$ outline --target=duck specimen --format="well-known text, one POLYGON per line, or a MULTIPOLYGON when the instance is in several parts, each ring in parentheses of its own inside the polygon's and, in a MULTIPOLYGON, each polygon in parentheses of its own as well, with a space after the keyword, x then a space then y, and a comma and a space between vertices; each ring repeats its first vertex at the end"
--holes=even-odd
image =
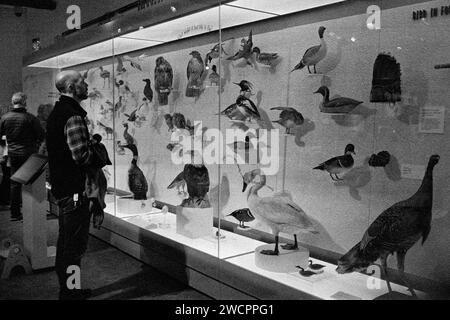
POLYGON ((142 71, 142 66, 141 68, 140 62, 138 58, 133 58, 127 55, 124 55, 123 57, 123 61, 128 61, 132 67, 140 71, 142 71))
POLYGON ((286 134, 290 134, 290 130, 295 127, 303 124, 304 122, 304 118, 302 114, 298 112, 295 108, 289 107, 275 107, 270 109, 271 110, 281 110, 281 112, 279 116, 280 119, 275 121, 271 121, 281 125, 286 128, 286 134))
POLYGON ((281 247, 286 250, 293 250, 298 249, 297 234, 302 233, 318 233, 314 228, 312 223, 304 211, 295 203, 287 197, 279 196, 264 197, 262 198, 258 196, 258 191, 266 185, 266 178, 260 169, 256 169, 243 175, 243 192, 245 192, 248 184, 253 183, 248 193, 247 199, 249 208, 253 215, 271 228, 272 232, 275 236, 275 246, 274 250, 262 250, 260 254, 273 255, 279 255, 278 245, 280 232, 294 235, 294 244, 286 244, 281 247), (259 176, 260 180, 256 182, 255 178, 259 176))
POLYGON ((327 171, 329 173, 332 180, 335 181, 343 180, 338 177, 338 175, 352 168, 354 164, 354 160, 351 154, 355 154, 355 148, 353 144, 348 144, 345 148, 344 155, 334 157, 324 162, 313 168, 317 170, 327 171), (334 173, 335 177, 332 177, 334 173))
POLYGON ((299 270, 299 274, 305 277, 309 277, 312 276, 316 274, 317 273, 310 270, 306 270, 302 267, 297 265, 296 268, 300 269, 299 270))
POLYGON ((184 171, 183 171, 175 177, 175 179, 171 182, 167 188, 167 189, 171 189, 176 188, 178 192, 179 195, 186 195, 185 186, 186 186, 186 182, 184 179, 184 171))
POLYGON ((153 99, 153 91, 151 87, 151 83, 150 79, 143 79, 143 80, 146 84, 143 91, 144 95, 150 103, 153 99))
POLYGON ((349 113, 359 105, 363 103, 363 101, 358 101, 351 98, 342 97, 338 97, 331 100, 329 99, 330 93, 329 89, 325 86, 321 86, 315 93, 320 93, 323 97, 323 101, 319 107, 321 112, 326 113, 349 113))
POLYGON ((279 58, 278 54, 276 53, 261 53, 261 51, 259 47, 254 47, 252 51, 255 55, 256 61, 261 64, 269 66, 272 66, 273 62, 279 58))
POLYGON ((310 66, 314 66, 314 73, 317 73, 316 68, 316 64, 320 62, 320 61, 324 59, 327 53, 327 45, 324 39, 324 32, 326 29, 325 27, 321 26, 318 31, 321 44, 317 45, 310 48, 305 52, 301 60, 294 68, 291 72, 302 69, 307 66, 309 73, 311 73, 310 66))
POLYGON ((133 194, 134 200, 146 200, 147 198, 148 184, 146 179, 142 171, 137 164, 138 154, 137 147, 133 144, 129 145, 124 145, 123 147, 132 150, 133 156, 130 167, 128 171, 128 185, 130 190, 133 194))
POLYGON ((220 78, 219 74, 217 73, 217 69, 216 65, 213 65, 211 69, 213 69, 212 70, 209 76, 210 84, 212 86, 219 86, 220 78))
POLYGON ((361 241, 355 245, 352 249, 339 259, 336 271, 341 274, 365 270, 379 258, 386 277, 389 292, 392 291, 388 277, 387 270, 387 259, 390 254, 396 253, 397 257, 397 265, 403 281, 414 297, 416 295, 413 289, 408 283, 404 271, 405 257, 408 250, 421 238, 423 245, 429 234, 431 229, 433 194, 433 169, 440 159, 439 155, 432 155, 429 159, 426 171, 421 184, 417 192, 412 196, 406 200, 397 203, 382 212, 369 227, 363 236, 361 241))
POLYGON ((130 136, 132 135, 128 133, 129 127, 128 123, 124 123, 123 125, 125 129, 124 128, 123 136, 127 145, 135 145, 135 140, 133 136, 130 136))
POLYGON ((103 87, 104 89, 106 82, 107 79, 108 83, 108 89, 110 86, 110 72, 108 70, 104 70, 103 66, 101 66, 99 67, 100 71, 100 77, 103 78, 104 82, 103 87))
POLYGON ((186 97, 198 97, 200 94, 200 90, 202 86, 204 69, 203 60, 199 52, 194 50, 190 54, 192 57, 189 62, 187 68, 187 77, 188 81, 185 93, 186 97))
POLYGON ((235 103, 227 107, 227 108, 218 114, 226 116, 231 120, 242 121, 254 119, 260 120, 261 118, 258 110, 254 102, 241 95, 237 98, 235 103))
POLYGON ((110 139, 109 138, 111 135, 111 140, 114 134, 114 130, 112 128, 105 125, 102 122, 98 121, 97 120, 97 125, 98 125, 104 129, 106 134, 106 139, 110 139))
POLYGON ((315 263, 314 264, 312 260, 309 260, 309 264, 308 268, 312 269, 313 270, 320 270, 324 268, 326 266, 321 264, 315 263))
POLYGON ((240 88, 240 95, 244 96, 247 98, 249 98, 252 94, 253 84, 250 82, 246 80, 243 80, 238 83, 234 82, 232 83, 238 85, 240 88))
POLYGON ((250 222, 254 220, 255 220, 255 218, 250 211, 250 209, 248 208, 243 208, 245 209, 240 209, 236 210, 226 216, 232 216, 237 220, 239 221, 239 227, 243 229, 249 228, 249 227, 244 225, 245 222, 250 222))
POLYGON ((248 39, 243 38, 241 41, 241 49, 233 56, 227 58, 227 60, 230 60, 235 61, 244 58, 249 66, 253 64, 248 60, 252 58, 252 49, 253 45, 252 38, 252 31, 251 29, 249 35, 248 39))
POLYGON ((154 82, 154 87, 158 95, 158 100, 160 105, 168 105, 168 96, 172 90, 173 76, 173 71, 171 66, 169 62, 162 57, 157 57, 156 64, 154 72, 155 81, 154 82))

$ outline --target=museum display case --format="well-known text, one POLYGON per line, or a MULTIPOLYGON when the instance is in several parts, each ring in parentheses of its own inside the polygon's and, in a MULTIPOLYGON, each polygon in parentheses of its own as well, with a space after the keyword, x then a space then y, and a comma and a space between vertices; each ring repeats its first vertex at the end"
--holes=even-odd
POLYGON ((103 168, 108 181, 104 227, 91 233, 213 297, 223 299, 365 299, 426 298, 450 289, 450 257, 447 250, 449 219, 448 150, 445 145, 449 132, 444 123, 448 118, 450 44, 448 40, 449 8, 447 1, 291 1, 246 0, 224 1, 172 1, 152 4, 93 27, 75 32, 51 46, 24 58, 24 89, 44 119, 58 95, 53 85, 56 72, 67 69, 79 70, 89 86, 89 98, 83 102, 90 134, 100 134, 114 164, 103 168))

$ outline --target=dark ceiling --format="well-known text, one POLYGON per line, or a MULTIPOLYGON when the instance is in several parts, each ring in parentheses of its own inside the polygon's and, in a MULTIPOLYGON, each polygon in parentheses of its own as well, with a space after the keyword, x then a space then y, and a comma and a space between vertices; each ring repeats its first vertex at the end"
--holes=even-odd
POLYGON ((23 7, 39 9, 53 10, 56 9, 57 4, 56 1, 52 0, 0 0, 0 5, 7 5, 17 7, 23 7))

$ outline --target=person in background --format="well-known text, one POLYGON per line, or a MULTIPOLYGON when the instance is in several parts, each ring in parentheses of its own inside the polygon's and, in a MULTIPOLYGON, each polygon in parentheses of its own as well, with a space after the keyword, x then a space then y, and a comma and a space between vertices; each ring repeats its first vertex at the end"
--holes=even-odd
POLYGON ((91 215, 94 213, 94 226, 99 227, 102 221, 103 211, 98 201, 99 193, 97 185, 93 179, 89 184, 90 190, 86 190, 87 174, 95 161, 96 155, 92 148, 85 120, 87 113, 80 105, 81 101, 87 99, 88 87, 80 73, 72 70, 66 70, 57 74, 55 84, 61 95, 54 107, 47 121, 46 136, 46 142, 49 164, 51 191, 56 199, 60 209, 59 222, 59 230, 55 266, 60 288, 59 296, 60 300, 84 300, 91 296, 91 290, 68 286, 68 281, 74 266, 80 271, 81 260, 87 248, 91 215))
MULTIPOLYGON (((26 110, 27 102, 27 96, 21 92, 13 93, 12 100, 13 109, 0 118, 0 137, 5 136, 8 149, 8 158, 10 165, 10 175, 12 176, 32 154, 38 152, 40 143, 44 140, 44 132, 37 118, 26 110)), ((21 184, 11 180, 10 183, 10 201, 11 221, 18 221, 22 220, 21 205, 22 201, 21 192, 21 184)), ((0 145, 5 146, 4 140, 0 140, 0 145)))

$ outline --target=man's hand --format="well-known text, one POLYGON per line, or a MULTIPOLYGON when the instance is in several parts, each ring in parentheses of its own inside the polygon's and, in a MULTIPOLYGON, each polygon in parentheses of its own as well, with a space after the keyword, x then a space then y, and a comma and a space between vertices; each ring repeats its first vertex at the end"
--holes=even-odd
POLYGON ((90 198, 89 201, 89 210, 92 215, 93 227, 97 229, 100 229, 104 219, 104 213, 103 208, 101 208, 99 201, 95 198, 90 198))

